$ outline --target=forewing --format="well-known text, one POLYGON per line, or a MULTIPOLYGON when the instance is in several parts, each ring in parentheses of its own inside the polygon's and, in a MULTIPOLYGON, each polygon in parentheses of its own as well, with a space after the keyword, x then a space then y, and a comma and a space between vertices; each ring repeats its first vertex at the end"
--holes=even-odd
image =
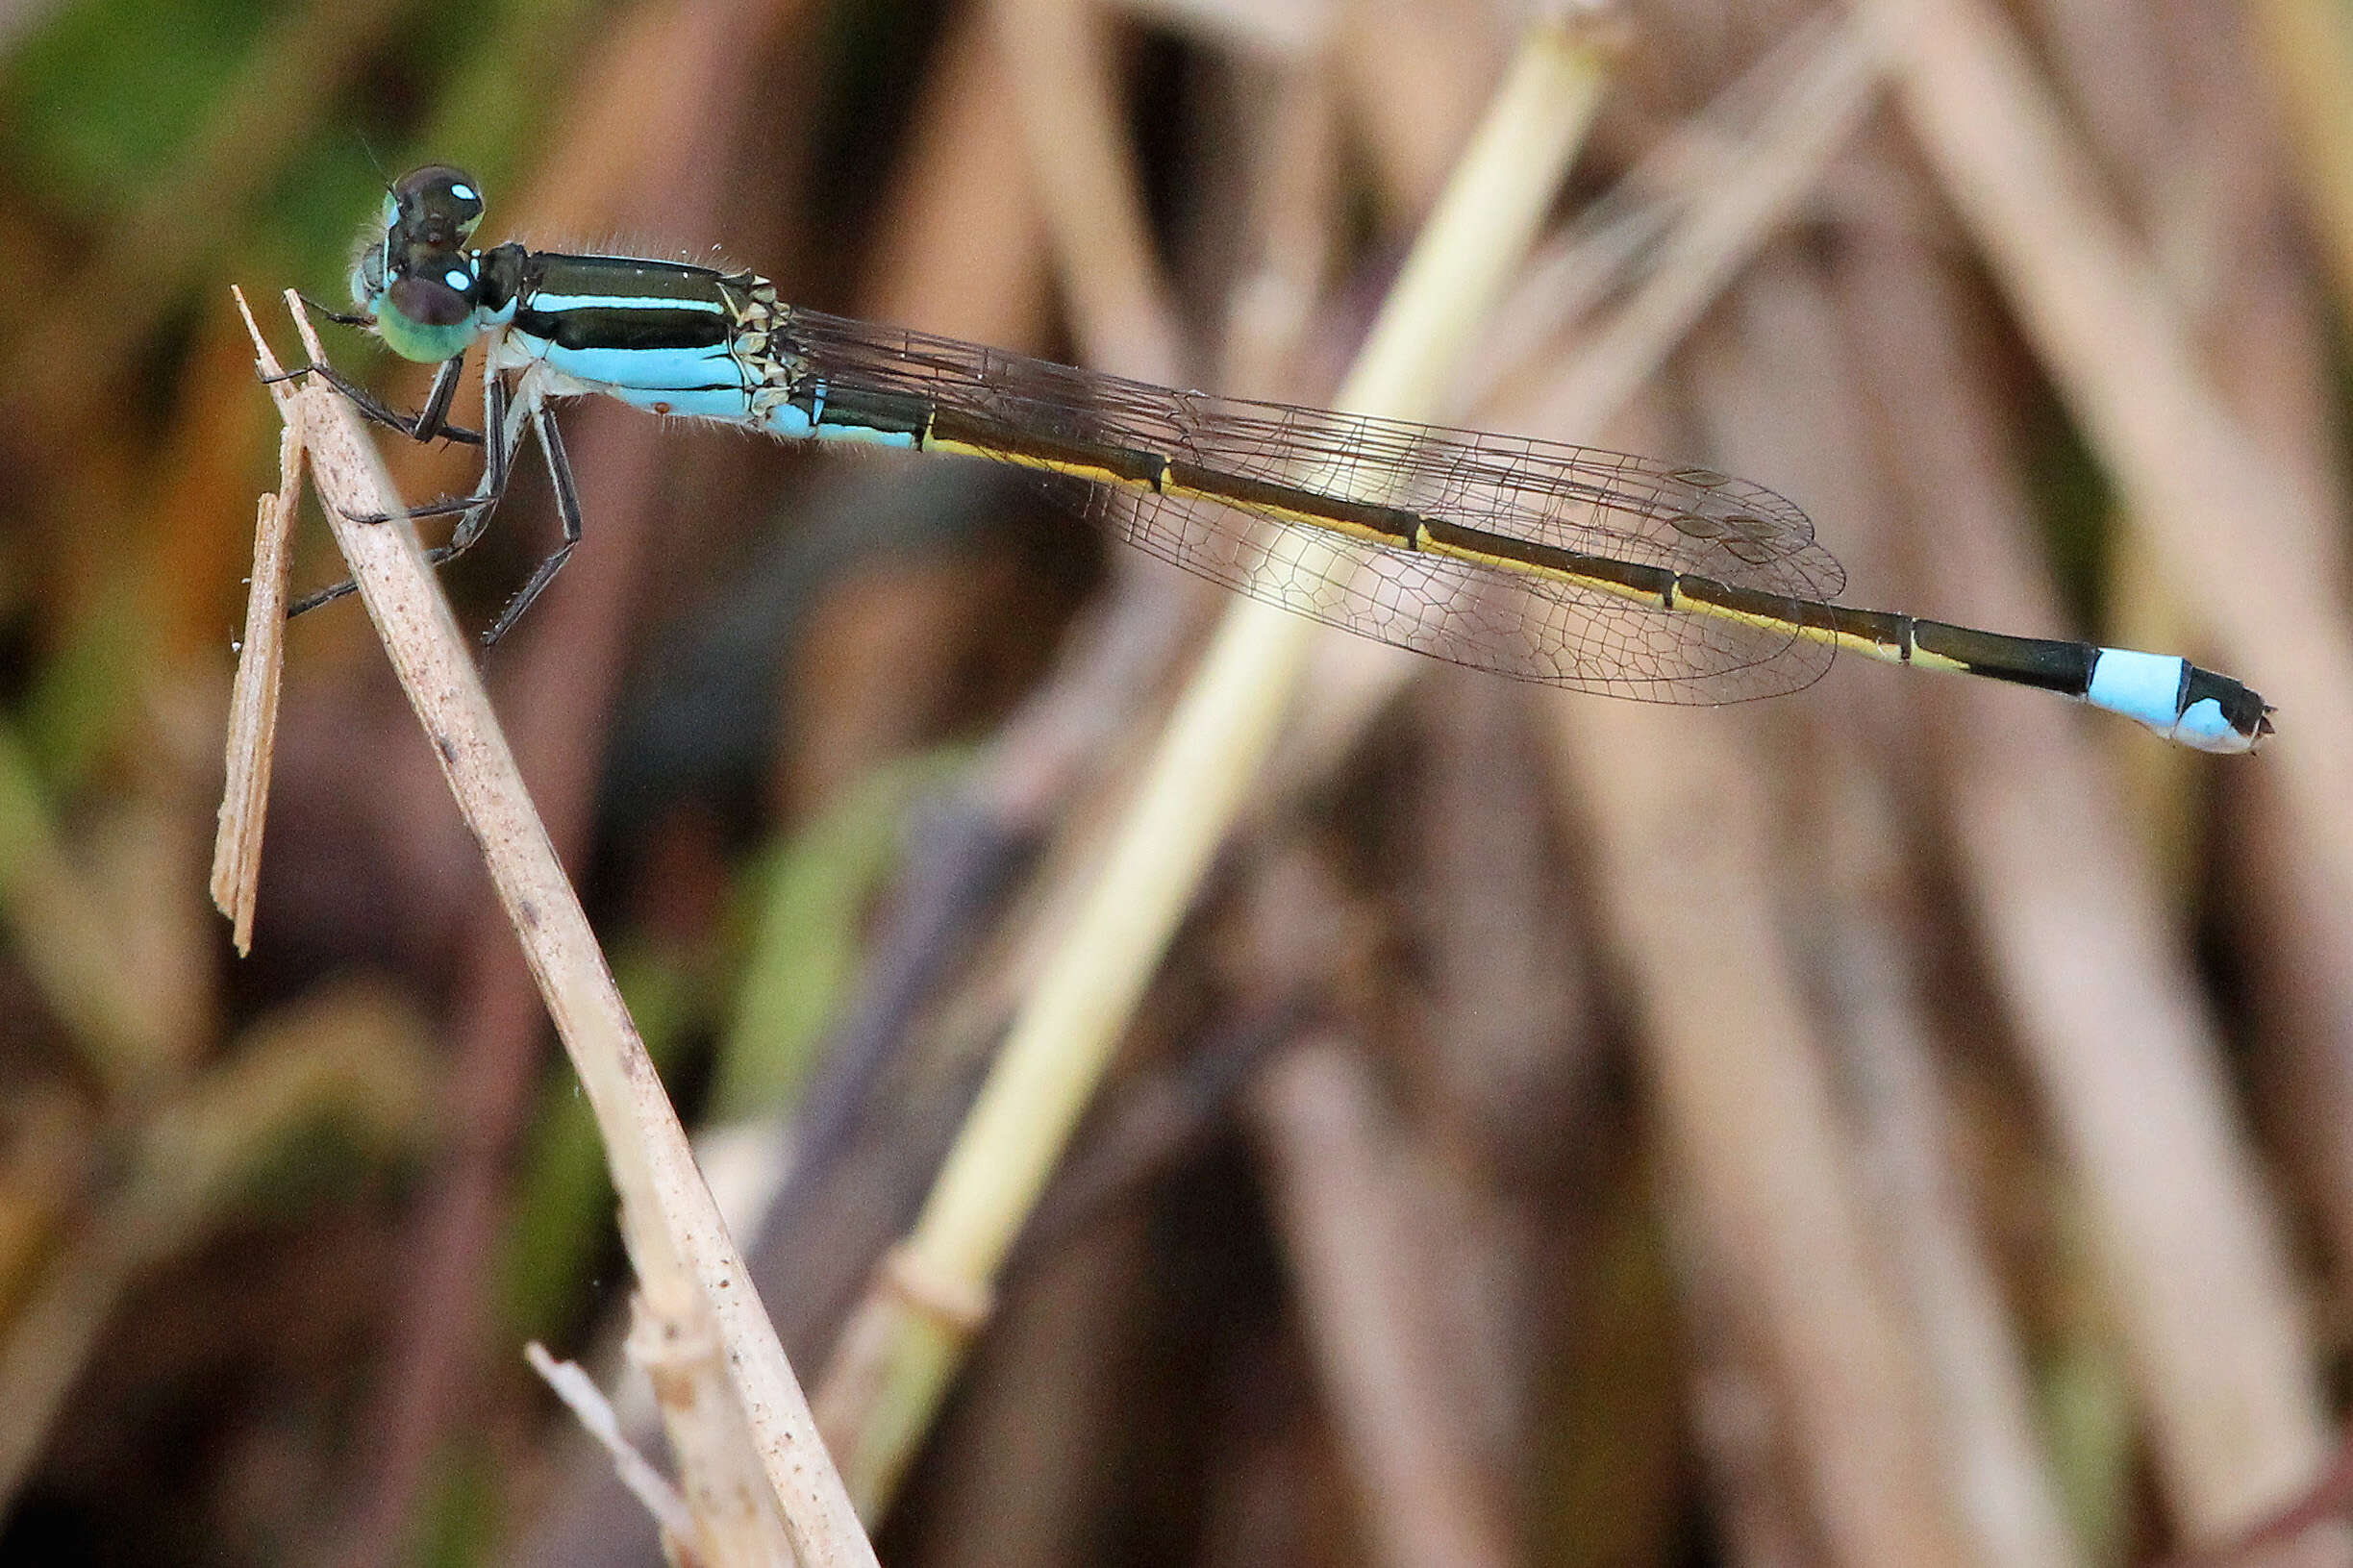
MULTIPOLYGON (((1395 507, 1515 539, 1698 575, 1785 599, 1791 614, 1841 592, 1844 575, 1799 509, 1773 492, 1714 471, 1565 444, 1175 391, 948 339, 796 311, 787 336, 836 384, 868 379, 878 389, 922 391, 944 407, 1015 430, 1134 450, 1364 504, 1395 507)), ((1084 508, 1138 546, 1225 586, 1381 641, 1512 677, 1655 702, 1714 703, 1771 695, 1807 685, 1829 666, 1831 647, 1783 631, 1640 604, 1555 578, 1396 549, 1262 517, 1200 498, 1084 485, 1084 508)))

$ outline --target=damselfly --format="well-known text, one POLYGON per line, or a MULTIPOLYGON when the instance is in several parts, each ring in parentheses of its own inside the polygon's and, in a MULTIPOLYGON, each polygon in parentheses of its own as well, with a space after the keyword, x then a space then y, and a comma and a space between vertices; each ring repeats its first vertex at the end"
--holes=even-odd
MULTIPOLYGON (((371 329, 399 355, 440 367, 420 413, 401 415, 324 366, 314 366, 375 418, 421 440, 452 436, 487 446, 477 490, 410 510, 460 518, 438 561, 472 545, 503 493, 527 423, 548 462, 564 536, 489 630, 494 641, 547 585, 582 535, 578 496, 548 399, 598 392, 663 413, 716 420, 789 437, 951 454, 1062 476, 1126 540, 1219 584, 1368 637, 1511 677, 1644 701, 1715 704, 1788 692, 1815 681, 1839 652, 2045 688, 2133 719, 2169 739, 2211 752, 2246 752, 2271 731, 2266 704, 2240 683, 2174 657, 2000 634, 1835 603, 1845 577, 1801 510, 1775 493, 1717 472, 1567 445, 1166 389, 941 338, 822 314, 781 303, 766 279, 665 261, 468 246, 485 207, 477 185, 459 169, 432 165, 397 182, 350 280, 358 312, 336 319, 371 329), (482 338, 485 424, 479 436, 447 423, 468 348, 482 338)), ((297 606, 297 612, 349 590, 346 584, 297 606)))

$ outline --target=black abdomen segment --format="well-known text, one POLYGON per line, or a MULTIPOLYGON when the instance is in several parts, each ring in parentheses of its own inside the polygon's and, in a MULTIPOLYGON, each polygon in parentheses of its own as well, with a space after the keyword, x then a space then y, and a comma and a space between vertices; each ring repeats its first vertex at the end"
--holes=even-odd
POLYGON ((2093 685, 2101 659, 2117 653, 2082 642, 2021 637, 1754 588, 1663 566, 1517 538, 1400 508, 1330 495, 1310 487, 1215 469, 1183 459, 1009 425, 966 411, 940 408, 923 394, 829 386, 813 421, 818 436, 959 454, 1158 493, 1211 500, 1279 522, 1320 528, 1361 543, 1479 563, 1508 574, 1541 578, 1672 612, 1719 619, 1890 662, 1966 673, 2090 700, 2182 739, 2172 725, 2202 695, 2225 709, 2232 729, 2250 737, 2263 730, 2260 699, 2234 684, 2181 660, 2183 694, 2177 705, 2106 703, 2093 685))

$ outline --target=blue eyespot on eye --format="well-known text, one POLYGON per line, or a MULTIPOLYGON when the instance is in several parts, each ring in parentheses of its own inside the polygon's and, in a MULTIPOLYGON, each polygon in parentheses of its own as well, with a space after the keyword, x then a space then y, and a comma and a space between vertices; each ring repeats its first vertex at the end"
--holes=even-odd
POLYGON ((396 243, 445 251, 457 248, 477 225, 485 208, 476 184, 463 172, 445 165, 428 165, 404 175, 392 187, 388 230, 396 243))

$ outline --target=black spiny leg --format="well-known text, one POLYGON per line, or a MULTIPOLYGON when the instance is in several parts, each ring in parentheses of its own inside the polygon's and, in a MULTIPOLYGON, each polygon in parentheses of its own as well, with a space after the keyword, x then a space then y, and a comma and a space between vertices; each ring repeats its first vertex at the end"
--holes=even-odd
POLYGON ((455 429, 447 423, 447 415, 463 375, 463 358, 462 354, 442 362, 438 367, 424 405, 420 410, 409 434, 420 442, 441 434, 456 439, 455 429))
POLYGON ((463 514, 460 529, 469 545, 502 497, 509 479, 513 446, 519 432, 519 421, 511 414, 506 385, 497 373, 485 370, 486 425, 491 436, 486 443, 486 464, 483 478, 476 490, 464 496, 445 496, 393 513, 345 514, 349 521, 366 524, 382 523, 397 516, 413 519, 463 514))
POLYGON ((583 535, 582 513, 574 479, 557 424, 542 403, 534 398, 530 414, 546 460, 563 531, 563 543, 543 560, 484 635, 484 646, 494 644, 506 634, 550 584, 583 535))
POLYGON ((266 385, 314 374, 329 384, 370 421, 389 427, 420 442, 441 437, 465 444, 483 444, 483 435, 447 422, 446 415, 463 374, 463 355, 443 362, 438 368, 423 408, 416 415, 407 415, 386 404, 327 363, 312 362, 261 379, 266 385))
MULTIPOLYGON (((410 518, 463 514, 449 543, 426 551, 426 561, 436 568, 466 550, 480 537, 509 481, 513 443, 518 431, 512 429, 507 388, 501 376, 485 369, 486 464, 483 479, 473 495, 443 498, 399 514, 410 518)), ((288 612, 288 620, 356 591, 356 583, 348 580, 299 600, 288 612)), ((365 524, 382 523, 393 514, 345 514, 349 521, 365 524)), ((438 394, 445 377, 462 360, 447 361, 435 385, 438 394)), ((441 393, 438 406, 445 411, 449 398, 441 393)), ((435 400, 428 399, 427 411, 435 409, 435 400)))
MULTIPOLYGON (((508 391, 503 380, 492 374, 485 385, 486 427, 498 433, 498 439, 486 450, 486 474, 475 497, 471 497, 448 542, 428 552, 427 560, 437 568, 467 551, 481 536, 509 482, 514 443, 520 427, 511 428, 508 391)), ((436 515, 449 509, 435 503, 409 515, 436 515)))
POLYGON ((299 297, 307 311, 338 325, 363 328, 373 327, 376 323, 374 317, 368 314, 340 311, 302 293, 299 297))

